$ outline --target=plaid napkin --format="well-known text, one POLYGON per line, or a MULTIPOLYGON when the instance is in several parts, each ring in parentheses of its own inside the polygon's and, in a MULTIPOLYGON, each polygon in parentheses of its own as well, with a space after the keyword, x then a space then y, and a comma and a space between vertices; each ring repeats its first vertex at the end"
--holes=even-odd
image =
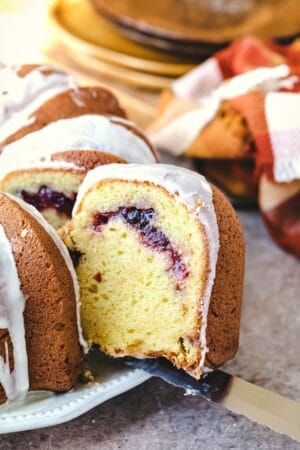
MULTIPOLYGON (((208 60, 186 75, 175 81, 170 89, 162 93, 156 119, 149 129, 150 136, 158 147, 175 155, 195 156, 199 137, 207 125, 214 120, 224 100, 245 119, 254 143, 241 157, 253 155, 256 167, 255 172, 259 190, 259 205, 270 234, 277 243, 300 258, 300 77, 300 40, 288 46, 281 46, 268 42, 264 42, 256 38, 249 37, 237 41, 208 60)), ((233 158, 237 155, 230 155, 230 150, 226 149, 223 154, 197 154, 199 158, 233 158)), ((221 143, 223 136, 217 136, 221 143)))

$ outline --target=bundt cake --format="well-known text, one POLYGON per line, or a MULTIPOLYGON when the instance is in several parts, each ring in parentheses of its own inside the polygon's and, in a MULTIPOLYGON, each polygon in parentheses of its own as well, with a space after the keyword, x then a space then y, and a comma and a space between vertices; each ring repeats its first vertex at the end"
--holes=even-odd
POLYGON ((49 390, 58 392, 70 390, 74 385, 81 370, 82 349, 80 343, 84 346, 81 332, 79 314, 79 291, 76 276, 69 254, 62 242, 54 231, 34 208, 11 196, 0 193, 0 404, 13 400, 20 396, 25 395, 28 390, 49 390))
POLYGON ((18 67, 0 67, 0 147, 4 146, 19 139, 29 133, 38 130, 52 122, 66 118, 75 117, 85 114, 109 114, 124 117, 125 115, 116 98, 111 92, 101 87, 79 87, 71 76, 55 68, 44 66, 26 65, 18 67))
POLYGON ((244 265, 244 245, 243 234, 237 217, 232 207, 220 191, 213 187, 200 175, 189 170, 169 165, 110 164, 90 171, 81 186, 73 212, 73 217, 61 231, 61 236, 71 252, 77 255, 76 268, 81 291, 81 314, 84 335, 90 345, 96 344, 107 354, 116 357, 131 356, 140 358, 163 357, 198 379, 203 372, 221 364, 234 356, 238 344, 244 265))

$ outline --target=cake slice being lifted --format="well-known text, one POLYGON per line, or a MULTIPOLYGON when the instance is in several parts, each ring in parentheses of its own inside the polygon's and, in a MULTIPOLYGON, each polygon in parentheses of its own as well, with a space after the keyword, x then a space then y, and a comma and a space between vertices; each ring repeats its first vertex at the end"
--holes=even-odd
POLYGON ((233 357, 237 350, 238 345, 244 266, 244 239, 238 219, 232 207, 223 195, 200 175, 185 169, 168 165, 113 164, 90 171, 80 189, 71 220, 62 231, 62 236, 69 249, 78 255, 77 271, 81 292, 81 313, 84 334, 90 345, 96 344, 106 353, 114 357, 130 356, 142 358, 163 356, 198 379, 204 371, 220 365, 233 357))

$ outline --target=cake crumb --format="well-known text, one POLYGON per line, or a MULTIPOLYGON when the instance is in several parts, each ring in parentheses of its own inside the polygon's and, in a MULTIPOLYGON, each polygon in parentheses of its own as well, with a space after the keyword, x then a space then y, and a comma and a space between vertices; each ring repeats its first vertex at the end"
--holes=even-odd
POLYGON ((80 376, 80 382, 84 383, 88 383, 94 381, 94 377, 91 371, 89 370, 85 370, 80 376))

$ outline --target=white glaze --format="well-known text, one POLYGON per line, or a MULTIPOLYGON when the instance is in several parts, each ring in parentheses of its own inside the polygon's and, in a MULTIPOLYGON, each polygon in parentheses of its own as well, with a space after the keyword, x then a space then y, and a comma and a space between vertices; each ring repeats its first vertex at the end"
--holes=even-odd
POLYGON ((208 277, 205 292, 201 301, 202 323, 200 333, 201 354, 200 369, 203 370, 206 355, 209 350, 206 344, 206 340, 207 318, 211 295, 215 277, 219 246, 219 234, 211 187, 204 177, 197 173, 181 167, 163 164, 140 165, 136 164, 125 165, 121 164, 112 164, 105 166, 100 166, 89 172, 80 188, 76 202, 73 211, 73 215, 75 215, 86 193, 94 186, 102 180, 107 179, 118 179, 144 182, 147 181, 156 185, 161 186, 173 195, 179 198, 187 207, 204 228, 208 244, 209 266, 208 277))
POLYGON ((37 209, 18 198, 9 194, 5 194, 12 200, 17 203, 20 207, 30 214, 43 228, 52 239, 55 244, 59 250, 62 256, 71 275, 73 281, 76 304, 77 321, 79 338, 80 343, 84 350, 87 350, 87 346, 86 342, 83 337, 81 325, 80 314, 80 293, 79 286, 75 270, 70 256, 68 251, 66 247, 56 232, 51 226, 44 218, 37 209))
POLYGON ((13 170, 20 168, 26 164, 43 160, 50 161, 53 153, 65 151, 78 150, 97 150, 109 153, 120 157, 129 162, 144 163, 154 163, 156 159, 149 145, 142 139, 124 126, 126 124, 138 130, 133 123, 128 121, 117 118, 98 115, 83 115, 75 118, 59 120, 48 125, 40 130, 33 132, 14 142, 6 146, 0 156, 0 177, 13 170))
POLYGON ((15 261, 12 250, 11 244, 6 235, 3 227, 0 223, 0 329, 7 329, 13 346, 14 369, 11 373, 8 355, 8 345, 6 344, 6 351, 5 360, 0 355, 0 384, 3 388, 9 402, 10 401, 25 395, 29 388, 28 362, 25 337, 25 331, 24 320, 25 298, 21 290, 19 278, 15 261))
POLYGON ((218 88, 211 92, 209 97, 194 98, 195 101, 199 101, 199 108, 193 110, 178 116, 167 125, 158 131, 149 132, 150 137, 155 146, 168 151, 174 155, 177 156, 183 153, 190 147, 204 127, 208 125, 214 118, 222 102, 247 93, 253 90, 258 90, 264 93, 278 90, 283 82, 287 82, 290 70, 286 64, 271 68, 259 68, 231 78, 223 82, 218 88))
POLYGON ((16 68, 6 67, 0 69, 0 143, 21 128, 34 122, 35 118, 29 116, 48 100, 58 94, 72 88, 76 88, 77 85, 72 77, 51 67, 45 66, 40 66, 30 72, 24 77, 20 77, 16 68), (45 70, 50 70, 54 73, 45 74, 45 70))

